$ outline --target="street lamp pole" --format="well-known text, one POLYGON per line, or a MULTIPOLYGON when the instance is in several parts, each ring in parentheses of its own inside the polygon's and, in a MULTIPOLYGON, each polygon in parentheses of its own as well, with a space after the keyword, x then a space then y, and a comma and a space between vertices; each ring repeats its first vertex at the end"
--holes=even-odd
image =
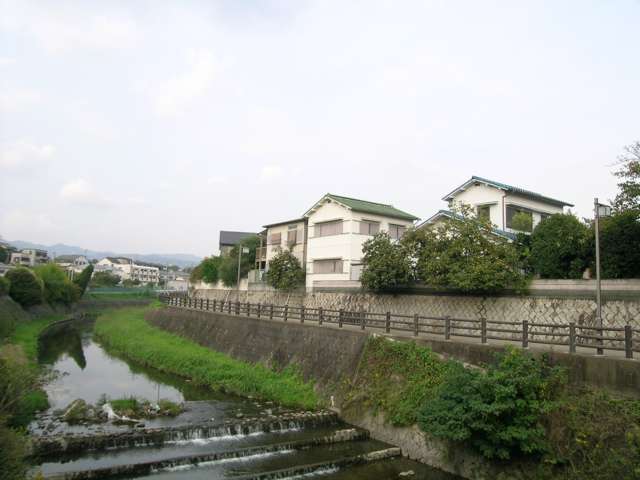
MULTIPOLYGON (((599 203, 598 198, 594 198, 594 225, 595 233, 596 267, 596 321, 598 329, 599 337, 603 337, 602 303, 601 294, 601 279, 600 256, 600 246, 599 231, 600 217, 602 216, 606 217, 611 215, 611 208, 610 206, 599 203)), ((597 349, 597 354, 601 356, 604 352, 602 347, 603 343, 603 339, 599 338, 597 342, 599 346, 597 349)))

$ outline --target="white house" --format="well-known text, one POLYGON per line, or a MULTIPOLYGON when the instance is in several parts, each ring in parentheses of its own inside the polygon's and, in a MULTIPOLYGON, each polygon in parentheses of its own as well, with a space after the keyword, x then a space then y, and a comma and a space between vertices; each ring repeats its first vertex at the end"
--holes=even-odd
POLYGON ((157 284, 159 281, 159 268, 146 264, 137 264, 131 259, 123 257, 105 257, 98 262, 95 267, 95 272, 109 272, 120 277, 122 281, 127 280, 138 281, 144 284, 153 283, 157 284))
POLYGON ((46 250, 34 249, 24 249, 19 252, 12 252, 10 258, 10 264, 15 265, 32 267, 48 263, 49 259, 48 254, 46 250))
POLYGON ((404 233, 419 218, 389 205, 330 194, 326 194, 303 215, 307 222, 306 271, 306 287, 309 291, 319 287, 334 287, 351 286, 359 280, 362 269, 362 244, 378 232, 385 231, 394 239, 399 239, 404 233))
MULTIPOLYGON (((470 206, 480 218, 488 218, 495 227, 495 232, 511 239, 517 231, 513 227, 512 220, 516 214, 521 213, 531 217, 532 229, 543 219, 551 215, 565 212, 563 207, 573 207, 570 203, 528 190, 476 176, 472 176, 470 179, 442 198, 448 202, 450 208, 462 205, 470 206)), ((420 225, 431 224, 454 215, 450 210, 440 210, 420 225)))
POLYGON ((56 257, 55 258, 54 262, 71 274, 72 275, 81 273, 90 263, 86 256, 82 255, 61 255, 56 257))
POLYGON ((274 223, 262 227, 266 230, 262 236, 263 240, 266 244, 261 246, 261 252, 257 252, 257 257, 264 261, 265 265, 265 270, 268 270, 270 261, 282 250, 290 250, 294 256, 298 259, 304 269, 306 264, 307 230, 307 222, 306 218, 299 218, 297 219, 274 223))

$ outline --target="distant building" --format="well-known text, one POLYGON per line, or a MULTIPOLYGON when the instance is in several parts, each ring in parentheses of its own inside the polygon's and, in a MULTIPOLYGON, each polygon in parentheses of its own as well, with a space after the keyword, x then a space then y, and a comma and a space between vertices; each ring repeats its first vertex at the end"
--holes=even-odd
POLYGON ((19 252, 12 252, 10 258, 10 264, 18 266, 34 267, 40 265, 48 263, 49 259, 47 251, 38 249, 24 249, 19 252))
POLYGON ((223 231, 220 231, 219 242, 219 249, 221 255, 227 255, 233 248, 233 247, 246 238, 255 236, 258 234, 251 232, 223 231))
POLYGON ((128 280, 134 281, 138 280, 141 284, 159 283, 160 278, 159 274, 160 270, 157 266, 153 266, 142 262, 136 263, 132 259, 124 257, 105 257, 98 262, 95 267, 95 272, 109 272, 120 277, 121 281, 128 280))
POLYGON ((77 274, 82 272, 90 263, 86 256, 82 255, 60 255, 55 258, 54 261, 57 264, 62 268, 73 274, 77 274))

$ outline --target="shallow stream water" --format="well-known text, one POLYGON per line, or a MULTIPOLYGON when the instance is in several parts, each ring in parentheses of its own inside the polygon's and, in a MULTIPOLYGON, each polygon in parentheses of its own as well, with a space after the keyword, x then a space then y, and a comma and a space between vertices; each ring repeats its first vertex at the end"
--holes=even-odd
POLYGON ((369 479, 414 478, 434 480, 454 479, 454 477, 401 457, 392 446, 370 439, 367 433, 343 423, 329 412, 318 420, 314 413, 304 413, 253 399, 224 394, 194 385, 185 379, 140 366, 110 353, 93 338, 92 322, 85 322, 42 340, 39 346, 39 361, 51 370, 50 380, 45 387, 51 406, 29 426, 34 438, 48 441, 62 436, 91 437, 109 436, 109 448, 91 447, 88 441, 86 449, 43 456, 35 464, 32 473, 42 472, 46 477, 59 478, 132 478, 182 479, 201 478, 286 478, 369 479), (79 398, 93 405, 102 400, 132 397, 154 401, 165 399, 185 404, 185 412, 174 418, 165 417, 142 421, 136 425, 117 425, 111 422, 104 423, 71 425, 59 420, 57 413, 79 398), (398 477, 403 472, 408 476, 398 477))

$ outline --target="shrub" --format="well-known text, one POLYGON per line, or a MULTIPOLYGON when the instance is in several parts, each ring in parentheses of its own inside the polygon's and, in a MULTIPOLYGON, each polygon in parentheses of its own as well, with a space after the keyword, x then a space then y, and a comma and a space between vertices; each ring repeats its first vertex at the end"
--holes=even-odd
POLYGON ((28 465, 24 460, 27 450, 26 441, 24 436, 8 428, 0 423, 0 480, 21 480, 27 477, 28 465))
POLYGON ((90 285, 96 287, 112 287, 117 286, 120 282, 120 277, 110 272, 103 271, 105 272, 97 272, 93 275, 91 280, 90 285))
POLYGON ((600 234, 601 261, 602 275, 605 278, 619 279, 624 278, 640 278, 640 211, 628 210, 616 214, 608 218, 601 219, 600 234))
POLYGON ((80 293, 80 297, 84 294, 88 285, 91 280, 92 275, 94 270, 94 265, 89 265, 84 268, 80 274, 74 280, 74 284, 78 286, 80 293))
POLYGON ((505 239, 494 234, 492 226, 488 221, 478 219, 463 207, 454 217, 432 227, 425 231, 424 238, 418 253, 417 268, 419 278, 427 285, 446 288, 468 293, 496 293, 509 288, 520 292, 526 287, 526 280, 516 247, 505 239))
POLYGON ((402 244, 392 241, 387 233, 382 232, 363 243, 363 258, 364 268, 360 280, 364 287, 371 290, 381 292, 394 292, 413 283, 412 267, 410 258, 402 244))
POLYGON ((10 283, 8 279, 3 276, 0 276, 0 296, 8 295, 9 293, 10 287, 10 283))
POLYGON ((533 221, 531 213, 521 212, 517 212, 512 219, 511 228, 518 231, 525 232, 532 232, 533 221))
POLYGON ((12 299, 24 307, 27 307, 43 303, 43 287, 42 283, 31 270, 21 267, 9 270, 6 274, 6 278, 9 280, 10 284, 9 294, 12 299))
POLYGON ((536 359, 518 350, 510 349, 499 357, 497 364, 489 366, 486 371, 467 369, 461 366, 446 378, 434 399, 426 402, 419 416, 419 423, 422 429, 437 437, 464 443, 480 452, 487 458, 508 459, 515 456, 540 454, 548 450, 546 431, 543 425, 543 416, 556 407, 555 397, 558 392, 558 387, 564 380, 563 370, 551 368, 544 359, 536 359))
POLYGON ((299 260, 288 250, 281 250, 269 263, 269 268, 266 279, 267 283, 276 289, 288 291, 304 284, 305 275, 299 260))
POLYGON ((543 278, 554 278, 558 279, 575 278, 581 278, 584 271, 588 265, 590 256, 589 247, 590 232, 588 227, 572 214, 555 214, 541 221, 533 231, 531 241, 531 258, 535 271, 543 278))
POLYGON ((80 296, 80 291, 79 287, 70 281, 65 271, 56 264, 50 263, 35 268, 36 275, 42 280, 44 287, 44 297, 49 304, 63 304, 68 306, 77 301, 80 296))

